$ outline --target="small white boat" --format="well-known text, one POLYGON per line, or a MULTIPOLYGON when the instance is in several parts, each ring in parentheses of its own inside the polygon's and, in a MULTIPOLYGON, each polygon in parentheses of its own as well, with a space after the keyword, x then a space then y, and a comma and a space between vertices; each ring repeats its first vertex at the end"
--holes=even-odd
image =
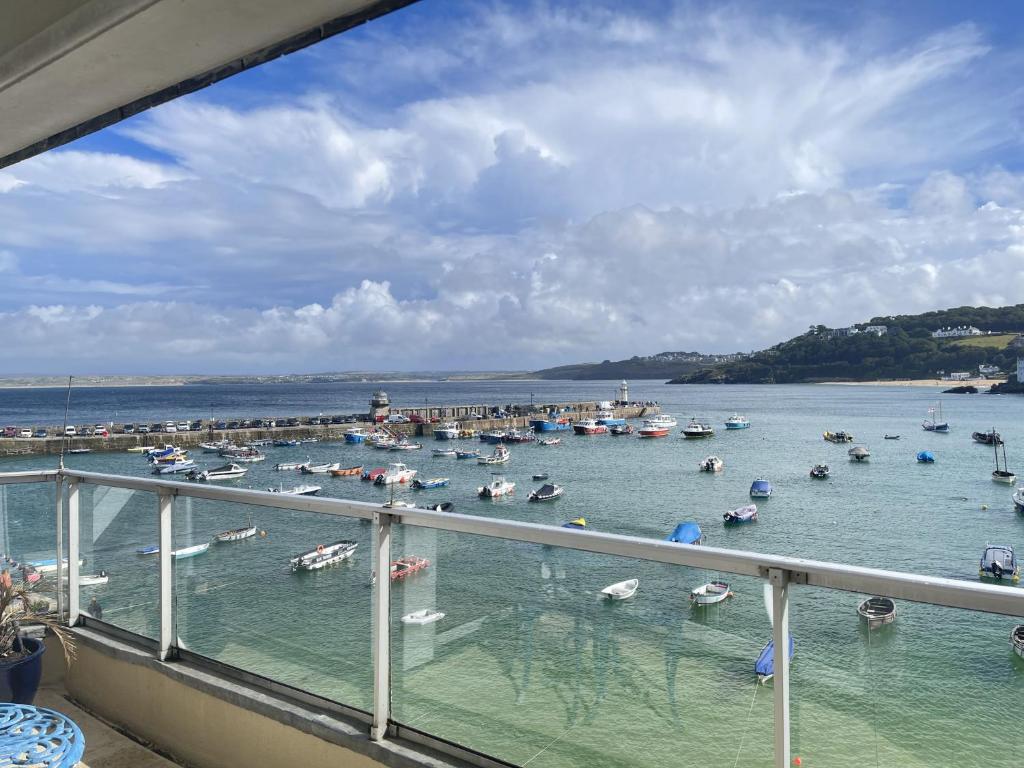
MULTIPOLYGON (((99 574, 81 574, 79 577, 79 586, 94 586, 107 584, 109 580, 108 574, 104 571, 101 570, 99 574)), ((66 582, 70 579, 66 571, 62 579, 66 582)))
POLYGON ((895 603, 892 599, 885 597, 871 597, 861 602, 856 610, 861 618, 865 620, 870 629, 875 629, 884 625, 893 623, 896 619, 897 611, 895 603))
POLYGON ((257 535, 257 528, 252 524, 251 515, 247 519, 247 526, 235 529, 224 531, 215 535, 214 540, 220 543, 225 543, 243 540, 257 535))
POLYGON ((211 542, 206 542, 204 543, 172 551, 172 555, 174 559, 183 559, 193 557, 205 553, 209 548, 211 542))
POLYGON ((341 469, 340 463, 305 464, 299 470, 304 474, 326 474, 333 470, 341 469))
POLYGON ((173 474, 187 472, 196 468, 194 460, 185 460, 168 463, 164 463, 156 464, 153 470, 153 474, 173 474))
POLYGON ((495 475, 488 485, 477 487, 478 495, 485 498, 496 498, 514 493, 515 483, 508 481, 501 475, 495 475))
POLYGON ((667 414, 658 414, 645 421, 645 422, 659 427, 670 428, 676 427, 678 424, 677 420, 672 416, 667 414))
POLYGON ((1018 624, 1012 629, 1010 639, 1011 645, 1015 653, 1022 658, 1024 658, 1024 624, 1018 624))
POLYGON ((304 462, 288 462, 284 463, 279 463, 274 466, 275 471, 283 471, 300 470, 308 464, 304 462))
POLYGON ((632 597, 637 591, 639 582, 638 579, 631 579, 610 585, 601 590, 601 593, 612 600, 624 600, 632 597))
POLYGON ((749 420, 744 416, 734 414, 725 421, 725 425, 727 429, 744 429, 749 428, 750 424, 749 420))
POLYGON ((715 473, 720 472, 724 469, 724 463, 718 456, 708 456, 698 464, 699 471, 715 473))
POLYGON ((538 445, 545 446, 553 446, 561 444, 561 438, 549 438, 545 439, 538 440, 538 445))
POLYGON ((452 448, 436 448, 431 451, 433 456, 453 457, 457 455, 456 449, 452 448))
POLYGON ((1024 486, 1018 486, 1015 490, 1011 497, 1015 510, 1020 513, 1024 513, 1024 486))
POLYGON ((377 477, 373 482, 378 485, 404 484, 413 480, 418 471, 410 469, 403 463, 391 463, 385 472, 377 477))
POLYGON ((282 495, 295 495, 299 496, 306 495, 316 495, 322 488, 321 486, 304 484, 288 489, 281 487, 277 489, 271 487, 267 489, 269 492, 278 493, 282 495))
POLYGON ((758 510, 756 504, 751 504, 739 508, 727 511, 723 515, 723 520, 726 525, 732 525, 757 521, 758 510))
POLYGON ((308 571, 321 569, 339 562, 351 557, 358 545, 356 541, 342 540, 328 545, 318 545, 313 549, 301 554, 292 557, 289 562, 293 571, 304 570, 308 571))
POLYGON ((722 602, 733 595, 730 589, 730 585, 724 582, 716 581, 704 584, 692 590, 690 594, 690 598, 691 604, 698 606, 705 606, 715 604, 722 602))
POLYGON ((190 477, 194 475, 195 479, 206 481, 228 480, 242 477, 248 472, 248 468, 243 467, 236 463, 230 463, 223 466, 199 472, 190 473, 190 477))
POLYGON ((509 449, 503 445, 498 444, 491 456, 483 457, 478 458, 478 463, 482 465, 491 465, 507 463, 510 459, 511 455, 509 449))
POLYGON ((431 624, 445 618, 445 613, 431 609, 423 609, 402 616, 401 621, 406 624, 417 625, 424 625, 431 624))

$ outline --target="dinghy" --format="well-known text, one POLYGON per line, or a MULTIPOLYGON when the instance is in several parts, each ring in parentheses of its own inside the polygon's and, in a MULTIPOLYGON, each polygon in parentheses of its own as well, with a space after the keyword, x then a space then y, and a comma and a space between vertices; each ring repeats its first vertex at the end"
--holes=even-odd
POLYGON ((1018 624, 1012 629, 1010 641, 1013 649, 1016 654, 1022 658, 1024 658, 1024 624, 1018 624))
POLYGON ((730 525, 753 522, 757 522, 757 505, 751 504, 723 513, 723 520, 726 525, 730 525))
POLYGON ((690 594, 690 600, 692 605, 701 606, 713 605, 721 602, 734 595, 730 590, 730 585, 724 582, 717 581, 704 584, 692 590, 690 594))
POLYGON ((1016 561, 1013 547, 1008 545, 987 545, 980 560, 979 571, 979 576, 983 578, 991 578, 999 580, 1009 580, 1015 583, 1019 581, 1020 575, 1019 567, 1016 561))
POLYGON ((548 473, 534 473, 531 479, 535 481, 541 481, 546 480, 550 477, 548 473))
POLYGON ((538 445, 545 446, 553 446, 561 444, 561 438, 549 438, 547 439, 543 439, 538 441, 538 445))
POLYGON ((630 598, 636 593, 639 583, 638 579, 631 579, 610 585, 601 590, 602 594, 613 600, 624 600, 630 598))
POLYGON ((897 611, 895 603, 892 599, 885 597, 871 597, 861 602, 857 609, 859 616, 865 620, 869 629, 875 629, 884 625, 893 623, 896 619, 897 611))
POLYGON ((666 541, 684 544, 700 545, 704 543, 705 537, 702 532, 699 525, 695 522, 684 522, 677 525, 670 535, 666 537, 666 541))
POLYGON ((418 479, 414 479, 412 483, 412 488, 418 490, 433 489, 448 486, 450 482, 449 478, 443 477, 422 480, 418 479))
POLYGON ((274 466, 275 471, 283 471, 300 470, 308 464, 303 462, 288 462, 284 463, 279 463, 274 466))
POLYGON ((205 542, 205 543, 183 548, 172 552, 173 559, 183 559, 193 557, 205 553, 209 548, 211 542, 205 542))
POLYGON ((301 466, 300 471, 304 474, 326 474, 333 470, 340 469, 340 463, 323 463, 321 464, 306 464, 301 466))
POLYGON ((434 623, 445 617, 445 613, 436 610, 428 609, 423 609, 402 616, 401 621, 406 624, 417 625, 425 625, 434 623))
POLYGON ((330 470, 329 474, 335 477, 356 476, 361 474, 363 470, 362 465, 350 467, 330 470))
POLYGON ((440 512, 454 512, 455 506, 453 502, 443 502, 443 503, 422 507, 421 508, 431 511, 440 512))
POLYGON ((885 440, 898 440, 900 439, 900 435, 896 434, 896 435, 885 434, 884 437, 885 440))
POLYGON ((79 586, 93 586, 107 584, 109 580, 107 573, 101 570, 99 574, 84 574, 79 576, 79 586))
POLYGON ((285 495, 307 496, 316 495, 322 489, 320 485, 299 485, 289 489, 281 487, 277 489, 271 488, 266 489, 270 492, 285 495))
MULTIPOLYGON (((755 663, 755 670, 759 684, 764 684, 774 676, 774 659, 775 651, 773 639, 763 647, 755 663)), ((791 661, 794 651, 794 641, 791 633, 788 639, 788 657, 791 661)))
POLYGON ((457 459, 479 459, 480 455, 479 451, 475 450, 466 451, 462 450, 457 450, 455 453, 457 459))
POLYGON ((436 448, 432 450, 432 455, 436 457, 453 457, 457 455, 458 451, 453 448, 436 448))
POLYGON ((531 492, 528 496, 528 501, 533 502, 540 502, 553 500, 561 497, 564 493, 564 488, 555 484, 545 484, 540 488, 531 492))
POLYGON ((215 535, 214 540, 219 543, 225 543, 243 540, 255 536, 257 532, 257 528, 252 524, 251 515, 247 515, 247 525, 244 527, 224 531, 215 535))
POLYGON ((157 554, 161 551, 159 545, 151 545, 139 548, 135 551, 139 555, 148 555, 157 554))

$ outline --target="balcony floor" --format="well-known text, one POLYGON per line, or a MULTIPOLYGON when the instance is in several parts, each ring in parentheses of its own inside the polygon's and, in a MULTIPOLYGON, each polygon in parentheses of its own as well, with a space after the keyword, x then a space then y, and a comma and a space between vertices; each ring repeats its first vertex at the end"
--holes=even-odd
POLYGON ((84 759, 79 765, 83 768, 174 768, 178 765, 142 746, 81 709, 66 698, 67 694, 62 686, 41 687, 33 704, 56 710, 68 716, 81 728, 86 740, 86 748, 84 759))

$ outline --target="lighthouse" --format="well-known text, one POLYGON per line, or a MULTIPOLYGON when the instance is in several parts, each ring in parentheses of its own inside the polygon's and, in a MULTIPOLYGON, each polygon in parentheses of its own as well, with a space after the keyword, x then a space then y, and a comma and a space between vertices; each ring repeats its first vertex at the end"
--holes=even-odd
POLYGON ((375 391, 370 401, 370 412, 369 414, 370 420, 378 423, 386 419, 390 412, 390 401, 387 393, 382 390, 375 391))
POLYGON ((625 405, 629 403, 629 392, 627 380, 623 380, 620 385, 618 391, 618 400, 621 404, 625 405))

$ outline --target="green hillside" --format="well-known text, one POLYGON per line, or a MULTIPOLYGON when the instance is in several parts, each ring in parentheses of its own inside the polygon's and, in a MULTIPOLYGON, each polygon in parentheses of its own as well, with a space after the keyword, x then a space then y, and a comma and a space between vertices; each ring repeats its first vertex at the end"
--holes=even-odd
POLYGON ((664 352, 655 355, 615 361, 607 360, 600 363, 583 363, 559 366, 533 372, 532 376, 542 379, 598 380, 627 379, 662 379, 682 376, 702 369, 735 356, 705 355, 694 352, 664 352))
POLYGON ((789 383, 920 378, 935 377, 938 371, 976 371, 979 364, 997 365, 1005 371, 1015 370, 1017 355, 1024 353, 1015 346, 1017 334, 1024 332, 1024 304, 1001 308, 961 307, 915 315, 877 317, 856 326, 862 332, 839 337, 823 326, 812 327, 808 332, 770 348, 736 361, 719 364, 675 378, 669 383, 789 383), (978 337, 941 339, 932 338, 931 333, 940 327, 973 326, 992 334, 978 337), (863 332, 868 325, 884 325, 889 330, 882 336, 863 332))

